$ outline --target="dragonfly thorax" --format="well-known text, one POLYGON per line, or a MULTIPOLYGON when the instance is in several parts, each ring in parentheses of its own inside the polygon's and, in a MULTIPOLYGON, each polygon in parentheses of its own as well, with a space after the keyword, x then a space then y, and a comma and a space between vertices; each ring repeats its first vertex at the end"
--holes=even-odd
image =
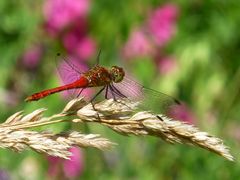
POLYGON ((125 75, 125 73, 123 69, 123 68, 116 66, 112 66, 110 70, 111 78, 113 81, 113 82, 117 83, 122 81, 125 75))

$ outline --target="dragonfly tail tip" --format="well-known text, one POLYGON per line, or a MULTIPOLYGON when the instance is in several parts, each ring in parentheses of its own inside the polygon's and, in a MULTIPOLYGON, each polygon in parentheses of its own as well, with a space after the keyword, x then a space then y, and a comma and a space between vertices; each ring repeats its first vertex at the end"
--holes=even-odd
POLYGON ((23 101, 28 102, 29 102, 33 100, 31 96, 28 97, 24 99, 26 100, 23 101))

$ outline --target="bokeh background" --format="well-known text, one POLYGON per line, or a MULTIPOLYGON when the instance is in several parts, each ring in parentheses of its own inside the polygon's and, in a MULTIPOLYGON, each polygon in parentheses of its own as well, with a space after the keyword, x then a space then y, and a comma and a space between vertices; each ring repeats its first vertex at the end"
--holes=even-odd
MULTIPOLYGON (((223 139, 225 144, 229 146, 236 159, 233 163, 202 149, 184 145, 170 145, 157 138, 149 137, 124 137, 104 127, 91 124, 87 126, 83 125, 60 124, 41 128, 38 130, 49 130, 57 132, 73 129, 88 133, 98 133, 119 144, 115 149, 103 153, 99 150, 71 148, 74 155, 72 161, 63 160, 38 154, 29 150, 19 154, 5 149, 0 149, 0 179, 128 179, 238 179, 240 175, 239 151, 240 145, 240 103, 239 99, 240 79, 240 35, 239 31, 240 23, 240 3, 234 0, 206 1, 197 0, 191 1, 178 0, 174 1, 138 0, 127 1, 95 0, 48 0, 34 1, 28 0, 12 1, 2 0, 0 4, 0 110, 0 121, 5 121, 7 117, 19 110, 23 110, 27 113, 41 107, 48 108, 46 116, 57 112, 65 105, 66 95, 53 95, 40 101, 32 103, 24 103, 24 98, 34 92, 62 84, 56 70, 56 56, 58 52, 65 54, 67 58, 75 61, 84 68, 94 66, 99 49, 103 50, 100 59, 102 66, 121 65, 128 67, 128 71, 136 77, 142 84, 180 99, 185 104, 173 114, 178 119, 194 125, 207 132, 223 139)), ((86 96, 94 92, 87 91, 86 96)))

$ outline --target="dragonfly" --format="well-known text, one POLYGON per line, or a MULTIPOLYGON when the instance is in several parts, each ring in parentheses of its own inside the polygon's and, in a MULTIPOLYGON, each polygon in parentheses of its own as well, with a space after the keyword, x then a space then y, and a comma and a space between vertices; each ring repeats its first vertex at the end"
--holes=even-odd
MULTIPOLYGON (((152 89, 148 88, 144 86, 132 79, 127 76, 123 68, 118 66, 113 66, 109 68, 99 65, 99 59, 101 51, 100 51, 97 57, 97 64, 89 70, 82 72, 67 60, 63 59, 66 66, 76 75, 76 79, 71 82, 61 86, 41 91, 33 94, 27 97, 24 101, 37 101, 44 98, 48 96, 62 91, 71 90, 79 90, 78 97, 86 88, 99 87, 101 88, 94 96, 90 101, 92 103, 96 98, 100 94, 105 90, 105 99, 113 98, 116 101, 121 98, 131 98, 131 100, 138 100, 142 101, 145 105, 144 109, 147 109, 151 107, 151 111, 164 113, 169 111, 173 106, 181 104, 178 100, 168 95, 152 89)), ((64 78, 64 75, 61 76, 64 78)))

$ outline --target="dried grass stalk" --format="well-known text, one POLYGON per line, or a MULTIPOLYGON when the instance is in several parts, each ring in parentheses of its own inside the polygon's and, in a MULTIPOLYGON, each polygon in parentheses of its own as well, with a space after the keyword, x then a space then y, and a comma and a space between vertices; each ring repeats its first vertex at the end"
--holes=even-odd
MULTIPOLYGON (((43 117, 43 112, 47 109, 39 109, 25 116, 20 112, 18 112, 9 117, 4 123, 0 124, 0 148, 8 148, 13 150, 17 152, 20 152, 28 147, 32 149, 37 152, 68 159, 71 154, 68 149, 73 146, 86 147, 92 147, 97 148, 103 150, 111 147, 114 143, 110 142, 108 139, 100 137, 100 135, 94 134, 89 134, 85 135, 75 131, 69 132, 64 132, 57 134, 46 132, 40 132, 28 130, 25 130, 29 128, 35 127, 62 122, 72 122, 63 118, 70 115, 71 108, 75 109, 78 107, 73 104, 70 104, 75 102, 71 101, 68 105, 70 108, 65 107, 64 112, 47 117, 43 117)), ((78 101, 79 105, 85 101, 78 101)))
POLYGON ((75 132, 60 134, 56 134, 26 130, 28 128, 63 122, 71 122, 80 123, 92 122, 99 123, 106 126, 123 135, 149 135, 159 137, 168 142, 173 143, 183 143, 195 145, 211 151, 233 162, 233 156, 229 153, 229 149, 223 143, 221 139, 212 136, 205 132, 202 132, 192 125, 187 124, 183 122, 174 120, 160 114, 156 115, 146 111, 139 111, 138 108, 139 102, 130 101, 126 99, 118 100, 117 102, 112 100, 106 100, 94 105, 94 109, 91 103, 87 104, 82 98, 72 100, 68 103, 61 113, 53 115, 49 117, 41 117, 45 109, 39 109, 23 117, 22 112, 16 113, 7 119, 4 123, 0 125, 0 147, 14 149, 12 150, 20 151, 28 147, 29 147, 38 152, 45 153, 64 158, 68 158, 70 154, 68 151, 69 147, 75 145, 83 147, 93 147, 101 149, 112 147, 111 146, 115 144, 106 139, 93 134, 85 135, 75 132), (67 120, 66 117, 72 117, 72 120, 67 120), (77 118, 73 118, 76 114, 77 118))
POLYGON ((0 130, 0 148, 8 148, 19 152, 23 150, 27 147, 29 147, 35 151, 42 153, 46 153, 46 154, 63 158, 68 159, 71 154, 68 150, 71 146, 90 147, 95 147, 101 149, 108 147, 111 143, 107 139, 101 138, 97 135, 94 134, 84 135, 77 132, 73 132, 62 134, 54 134, 46 132, 41 132, 21 130, 14 130, 2 128, 0 130))
POLYGON ((89 104, 80 109, 77 113, 79 120, 74 120, 74 122, 95 122, 100 123, 114 130, 115 131, 124 135, 149 135, 159 137, 166 141, 170 143, 180 143, 191 144, 206 149, 215 153, 233 162, 233 156, 229 153, 229 148, 224 145, 222 140, 211 135, 205 132, 202 132, 192 125, 187 124, 183 122, 172 119, 160 114, 156 115, 146 111, 138 111, 137 108, 140 102, 133 102, 125 99, 119 100, 117 102, 110 99, 97 104, 93 108, 91 104, 89 104))

